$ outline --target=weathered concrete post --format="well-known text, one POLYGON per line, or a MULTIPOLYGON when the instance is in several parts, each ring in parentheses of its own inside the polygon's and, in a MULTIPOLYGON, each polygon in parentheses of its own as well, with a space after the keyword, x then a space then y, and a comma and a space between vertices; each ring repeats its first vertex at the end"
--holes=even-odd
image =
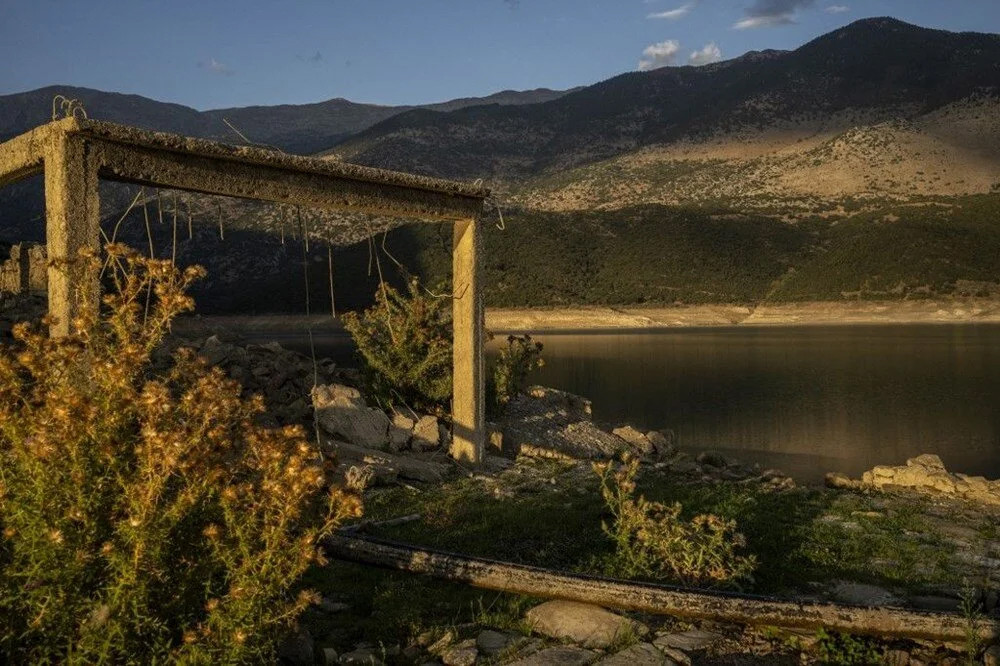
POLYGON ((480 221, 476 219, 455 221, 453 247, 453 337, 453 437, 450 454, 456 460, 477 464, 484 459, 485 408, 483 347, 484 343, 484 314, 479 271, 480 221))
POLYGON ((49 330, 53 336, 64 336, 70 332, 73 320, 82 315, 96 314, 99 305, 100 287, 98 273, 87 270, 86 263, 79 258, 79 250, 99 251, 99 217, 98 174, 96 162, 88 153, 85 140, 62 131, 53 134, 45 150, 44 161, 44 175, 46 210, 46 235, 49 264, 47 289, 49 314, 57 318, 57 323, 49 330))

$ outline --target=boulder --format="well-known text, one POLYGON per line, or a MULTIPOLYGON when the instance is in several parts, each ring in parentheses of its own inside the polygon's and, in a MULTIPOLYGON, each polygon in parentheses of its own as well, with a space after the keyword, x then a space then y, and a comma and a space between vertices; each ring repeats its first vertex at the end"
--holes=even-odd
POLYGON ((217 335, 212 335, 205 340, 198 352, 201 357, 210 365, 218 365, 225 361, 233 350, 233 346, 223 343, 217 335))
POLYGON ((561 646, 544 649, 521 659, 509 663, 508 666, 584 666, 591 663, 597 655, 593 652, 576 646, 561 646))
POLYGON ((325 432, 343 439, 351 443, 370 448, 386 448, 388 443, 389 418, 381 410, 369 408, 357 389, 339 384, 316 385, 311 392, 316 421, 325 432))
POLYGON ((388 433, 390 451, 397 452, 406 448, 409 443, 415 423, 415 421, 407 416, 398 412, 393 412, 391 422, 388 433))
POLYGON ((504 633, 491 630, 483 630, 476 639, 476 646, 481 653, 488 657, 493 656, 501 652, 507 647, 511 640, 510 636, 504 633))
POLYGON ((656 638, 653 642, 655 646, 665 648, 671 648, 684 651, 696 651, 705 650, 715 643, 722 639, 721 635, 711 632, 696 629, 688 631, 664 634, 656 638))
POLYGON ((648 431, 646 435, 647 440, 652 444, 656 458, 662 460, 676 453, 676 448, 672 443, 672 437, 668 438, 662 431, 648 431))
POLYGON ((854 489, 860 487, 861 483, 851 479, 848 475, 838 472, 830 472, 825 475, 824 480, 825 485, 830 488, 841 489, 854 489))
POLYGON ((476 662, 478 655, 477 643, 476 639, 468 639, 448 647, 440 652, 440 656, 441 660, 445 666, 472 666, 476 662))
POLYGON ((970 476, 963 474, 953 474, 948 472, 939 456, 932 454, 923 454, 907 460, 905 466, 891 466, 881 465, 864 472, 860 481, 845 480, 844 475, 828 475, 827 483, 851 483, 855 487, 864 487, 883 490, 905 488, 922 492, 937 493, 958 497, 969 501, 993 505, 1000 505, 1000 481, 989 480, 981 476, 970 476))
POLYGON ((612 430, 612 434, 617 436, 634 448, 636 454, 640 456, 652 456, 655 452, 655 447, 646 435, 629 425, 626 425, 612 430))
POLYGON ((440 445, 440 434, 437 417, 429 415, 424 415, 419 419, 414 427, 411 442, 411 449, 418 451, 429 451, 437 449, 440 445))
POLYGON ((666 655, 653 645, 649 643, 638 643, 602 659, 595 663, 604 666, 676 666, 677 662, 666 655))
POLYGON ((729 458, 718 452, 712 451, 706 451, 701 453, 696 457, 696 461, 703 465, 723 469, 733 463, 729 458))
POLYGON ((312 666, 315 661, 314 642, 308 631, 300 631, 285 638, 278 647, 278 652, 279 663, 291 666, 312 666))
POLYGON ((535 632, 555 639, 571 641, 586 648, 606 648, 623 635, 645 635, 648 631, 647 627, 630 619, 613 613, 595 605, 571 601, 553 600, 530 609, 526 615, 526 620, 535 632))
POLYGON ((334 440, 327 440, 323 442, 325 448, 335 453, 339 458, 346 462, 356 461, 372 467, 375 480, 390 484, 396 477, 429 483, 440 483, 451 469, 450 465, 420 459, 414 456, 402 456, 373 450, 334 440))

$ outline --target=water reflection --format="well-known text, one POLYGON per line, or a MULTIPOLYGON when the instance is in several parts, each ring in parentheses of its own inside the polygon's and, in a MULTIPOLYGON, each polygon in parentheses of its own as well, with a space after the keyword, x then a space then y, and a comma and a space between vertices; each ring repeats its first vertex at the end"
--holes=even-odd
POLYGON ((613 424, 627 422, 642 428, 668 428, 674 430, 682 447, 731 451, 741 457, 779 466, 798 478, 814 480, 833 469, 856 474, 878 463, 898 464, 921 452, 937 452, 952 470, 1000 476, 1000 327, 987 325, 680 329, 644 332, 537 335, 546 345, 540 382, 591 397, 596 419, 613 424))

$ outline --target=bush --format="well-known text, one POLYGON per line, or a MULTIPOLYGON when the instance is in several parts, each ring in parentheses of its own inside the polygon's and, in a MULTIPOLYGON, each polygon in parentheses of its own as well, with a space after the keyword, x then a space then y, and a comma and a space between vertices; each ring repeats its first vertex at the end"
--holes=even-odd
POLYGON ((540 342, 533 342, 530 335, 518 336, 510 335, 507 339, 507 347, 501 349, 495 362, 490 377, 492 381, 487 384, 487 404, 496 417, 500 415, 511 399, 526 389, 528 376, 534 371, 544 366, 544 360, 540 357, 543 346, 540 342))
POLYGON ((424 292, 416 279, 410 279, 405 295, 383 282, 376 291, 376 303, 360 314, 350 312, 344 316, 344 325, 352 337, 364 363, 363 369, 369 395, 385 407, 399 403, 441 415, 447 412, 452 393, 452 338, 451 301, 446 298, 438 298, 424 292))
POLYGON ((294 589, 301 574, 321 557, 317 541, 346 517, 360 513, 357 499, 338 490, 319 492, 326 483, 318 454, 300 428, 266 429, 255 424, 263 407, 260 399, 241 400, 239 386, 186 350, 177 353, 165 373, 152 373, 149 356, 161 343, 173 317, 194 307, 184 290, 201 274, 200 268, 178 272, 169 262, 143 259, 121 246, 108 247, 117 292, 104 299, 109 311, 103 320, 75 322, 75 334, 57 340, 23 324, 16 327, 16 347, 0 348, 0 661, 8 663, 259 663, 273 659, 274 645, 316 595, 294 589))
POLYGON ((665 579, 687 585, 727 586, 734 587, 745 581, 749 581, 756 564, 754 556, 739 555, 738 551, 745 546, 744 536, 738 532, 734 521, 726 521, 714 515, 697 515, 690 521, 681 520, 681 504, 666 505, 646 500, 643 496, 635 497, 635 479, 639 462, 634 457, 616 469, 609 463, 595 464, 594 468, 600 477, 602 497, 613 518, 613 524, 602 524, 604 531, 615 541, 616 550, 610 573, 621 576, 665 579))

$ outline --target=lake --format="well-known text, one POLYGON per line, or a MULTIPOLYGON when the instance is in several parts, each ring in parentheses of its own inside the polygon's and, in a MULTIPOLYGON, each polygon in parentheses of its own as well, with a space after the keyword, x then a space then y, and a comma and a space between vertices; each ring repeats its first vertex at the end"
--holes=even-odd
MULTIPOLYGON (((612 426, 628 423, 642 429, 670 429, 681 447, 688 450, 715 449, 747 461, 778 467, 801 481, 818 482, 827 471, 842 471, 855 476, 877 464, 902 464, 908 457, 927 452, 938 453, 950 470, 1000 478, 1000 326, 992 324, 682 328, 649 331, 538 333, 535 337, 544 344, 545 366, 532 381, 576 393, 592 399, 595 421, 612 426)), ((265 326, 238 326, 250 340, 275 339, 289 347, 308 352, 308 339, 299 327, 290 329, 276 317, 265 326)), ((351 359, 350 343, 341 330, 317 326, 313 340, 318 354, 343 362, 351 359)))
POLYGON ((1000 325, 902 325, 898 326, 737 327, 603 333, 538 334, 546 363, 537 382, 584 395, 592 399, 595 420, 609 424, 629 423, 642 429, 673 429, 680 447, 692 450, 712 449, 781 469, 800 480, 818 482, 826 471, 844 471, 854 476, 877 464, 903 464, 907 458, 924 452, 938 453, 951 471, 1000 477, 1000 325))

